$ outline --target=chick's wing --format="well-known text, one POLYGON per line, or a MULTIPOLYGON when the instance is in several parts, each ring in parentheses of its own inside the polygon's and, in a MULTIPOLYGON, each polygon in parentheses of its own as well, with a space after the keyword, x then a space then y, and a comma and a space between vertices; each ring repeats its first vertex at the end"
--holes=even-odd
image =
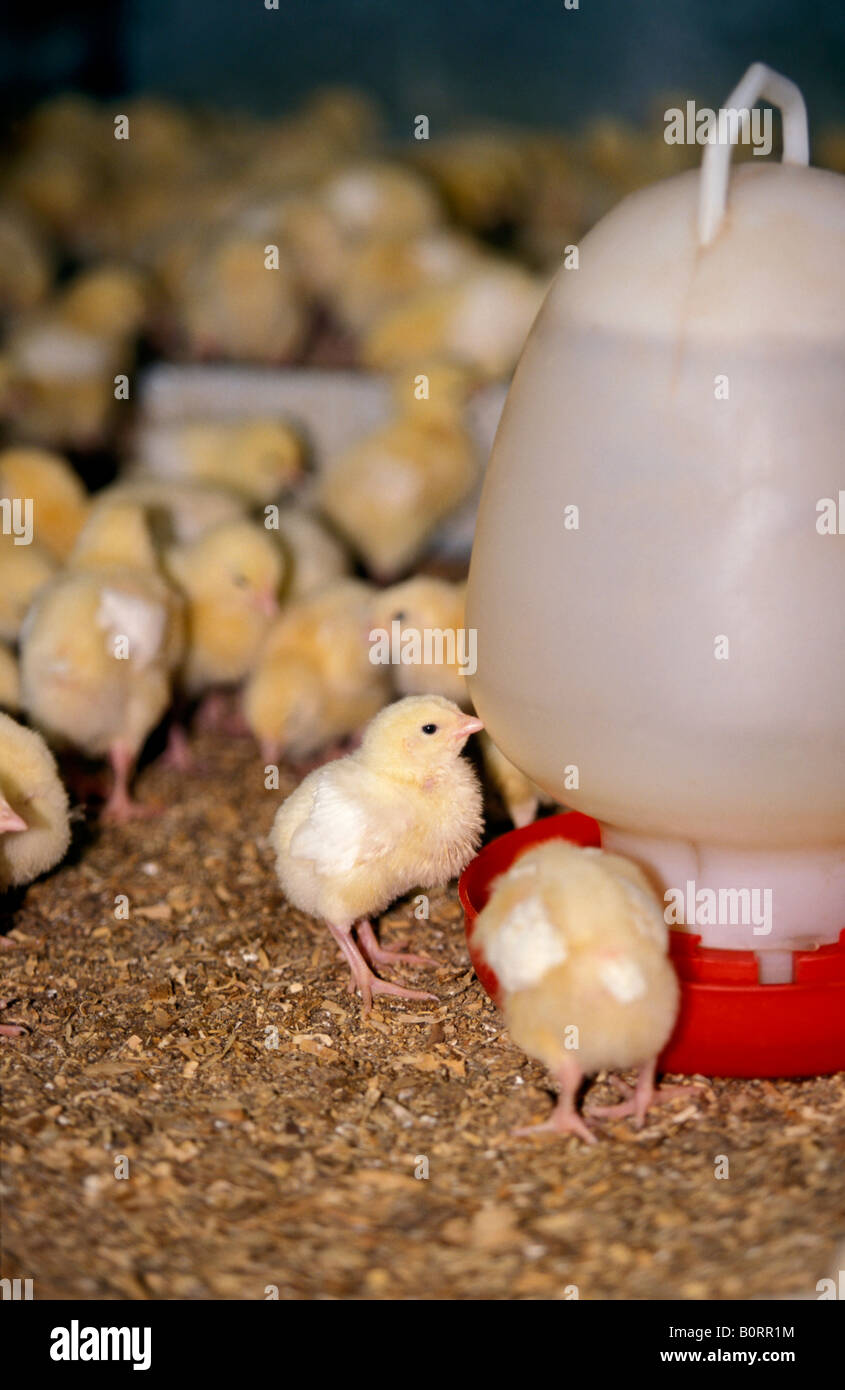
POLYGON ((131 655, 141 667, 148 665, 161 651, 167 613, 162 605, 135 594, 128 593, 116 588, 103 588, 97 615, 98 625, 106 631, 112 639, 119 636, 126 637, 131 655))
MULTIPOLYGON (((391 807, 391 817, 385 818, 377 799, 363 788, 359 791, 343 784, 340 778, 327 775, 319 781, 308 816, 291 837, 290 852, 293 857, 311 860, 320 873, 348 872, 381 857, 394 848, 402 829, 391 807)), ((326 768, 326 773, 334 772, 335 768, 326 768)))

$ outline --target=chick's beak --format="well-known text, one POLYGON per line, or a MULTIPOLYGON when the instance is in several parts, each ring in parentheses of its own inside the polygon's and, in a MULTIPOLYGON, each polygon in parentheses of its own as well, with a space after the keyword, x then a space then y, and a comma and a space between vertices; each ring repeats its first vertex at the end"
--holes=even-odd
POLYGON ((25 831, 29 828, 27 822, 13 810, 13 808, 0 796, 0 833, 25 831))
POLYGON ((274 618, 280 609, 275 591, 271 589, 265 589, 257 592, 255 596, 255 604, 258 611, 261 615, 270 618, 274 618))
POLYGON ((484 727, 482 721, 476 717, 468 717, 455 728, 452 737, 457 741, 464 742, 473 734, 481 731, 484 727))

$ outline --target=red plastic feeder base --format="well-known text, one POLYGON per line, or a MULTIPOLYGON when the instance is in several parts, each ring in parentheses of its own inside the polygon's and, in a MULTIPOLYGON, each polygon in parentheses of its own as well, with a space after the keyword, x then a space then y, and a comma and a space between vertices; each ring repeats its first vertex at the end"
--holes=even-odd
MULTIPOLYGON (((845 1069, 845 928, 837 943, 794 953, 794 981, 788 984, 759 984, 754 952, 702 948, 698 934, 670 931, 670 954, 681 981, 681 1004, 677 1025, 659 1061, 662 1071, 736 1077, 793 1077, 825 1074, 845 1069)), ((486 846, 464 871, 459 884, 470 954, 481 984, 495 1002, 499 992, 497 976, 477 957, 472 940, 475 919, 487 901, 491 884, 523 851, 548 839, 561 837, 585 846, 601 846, 600 824, 582 813, 570 812, 540 820, 500 837, 486 846)))

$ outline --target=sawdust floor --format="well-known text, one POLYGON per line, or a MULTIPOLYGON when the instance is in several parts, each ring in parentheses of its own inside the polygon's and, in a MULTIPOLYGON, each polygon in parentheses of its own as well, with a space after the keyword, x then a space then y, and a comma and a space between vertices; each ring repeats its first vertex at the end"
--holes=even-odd
POLYGON ((181 778, 155 763, 140 778, 140 794, 170 807, 159 819, 101 832, 81 824, 71 861, 25 893, 14 914, 14 948, 0 953, 0 995, 12 1000, 3 1017, 30 1025, 30 1034, 0 1043, 4 1087, 3 1276, 34 1277, 36 1298, 262 1299, 269 1284, 284 1298, 566 1298, 670 1298, 815 1297, 815 1281, 831 1272, 836 1241, 845 1231, 843 1077, 774 1083, 718 1080, 692 1099, 678 1098, 637 1133, 625 1122, 605 1123, 602 1143, 590 1150, 572 1138, 514 1139, 511 1128, 546 1116, 552 1103, 541 1070, 513 1045, 468 966, 456 890, 432 897, 430 922, 413 922, 410 899, 387 915, 382 934, 395 941, 410 922, 420 948, 442 961, 436 984, 441 1006, 379 1001, 367 1024, 345 986, 345 971, 326 932, 282 903, 264 842, 279 796, 264 790, 260 763, 250 744, 204 737, 196 746, 208 765, 204 774, 181 778), (129 920, 115 919, 115 899, 129 898, 129 920), (729 1178, 714 1177, 720 1154, 729 1162, 729 1178))

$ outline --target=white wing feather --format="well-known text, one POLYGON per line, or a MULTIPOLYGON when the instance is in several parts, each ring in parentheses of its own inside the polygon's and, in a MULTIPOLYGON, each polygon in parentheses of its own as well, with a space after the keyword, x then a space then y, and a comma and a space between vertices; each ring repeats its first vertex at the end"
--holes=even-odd
POLYGON ((102 591, 96 622, 113 638, 123 636, 128 639, 129 656, 140 668, 148 665, 160 652, 164 636, 166 614, 162 605, 136 595, 132 595, 118 589, 107 588, 102 591))
POLYGON ((347 872, 386 853, 391 846, 382 829, 378 828, 360 800, 337 785, 334 779, 327 777, 319 782, 308 817, 295 831, 290 842, 290 853, 293 857, 312 860, 320 873, 347 872))

